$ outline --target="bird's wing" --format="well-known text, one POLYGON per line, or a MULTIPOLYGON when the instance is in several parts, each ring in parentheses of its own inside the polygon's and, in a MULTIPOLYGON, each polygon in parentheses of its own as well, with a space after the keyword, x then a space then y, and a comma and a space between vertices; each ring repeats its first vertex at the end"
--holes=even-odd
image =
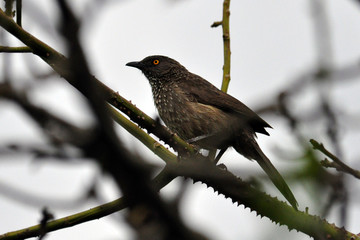
POLYGON ((244 104, 235 98, 221 91, 213 85, 204 79, 199 76, 194 74, 192 77, 195 81, 181 81, 181 84, 184 84, 183 88, 187 89, 189 100, 198 102, 204 104, 213 106, 222 110, 229 113, 238 115, 246 123, 256 132, 268 135, 270 134, 264 129, 267 127, 271 128, 271 126, 254 112, 244 104))

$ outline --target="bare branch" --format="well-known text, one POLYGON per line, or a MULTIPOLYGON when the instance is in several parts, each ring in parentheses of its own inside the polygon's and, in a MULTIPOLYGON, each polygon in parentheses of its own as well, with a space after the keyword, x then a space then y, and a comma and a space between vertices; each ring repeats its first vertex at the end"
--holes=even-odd
POLYGON ((318 143, 316 140, 312 139, 311 138, 310 142, 313 146, 313 148, 320 151, 334 161, 335 162, 331 163, 327 160, 326 159, 323 163, 322 161, 323 166, 328 167, 333 167, 340 171, 350 174, 359 179, 360 179, 360 171, 356 170, 352 168, 347 165, 337 157, 327 150, 322 143, 318 143))

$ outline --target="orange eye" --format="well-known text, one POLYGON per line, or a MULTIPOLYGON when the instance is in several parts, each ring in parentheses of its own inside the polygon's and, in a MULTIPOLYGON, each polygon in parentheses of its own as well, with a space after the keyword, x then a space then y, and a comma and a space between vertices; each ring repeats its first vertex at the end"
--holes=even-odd
POLYGON ((160 64, 159 63, 159 60, 155 59, 154 61, 153 59, 153 64, 156 65, 160 64))

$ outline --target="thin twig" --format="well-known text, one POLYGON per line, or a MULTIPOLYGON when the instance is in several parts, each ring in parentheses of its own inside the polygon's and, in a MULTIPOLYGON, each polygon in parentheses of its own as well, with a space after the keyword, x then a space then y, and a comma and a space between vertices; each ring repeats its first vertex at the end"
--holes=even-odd
POLYGON ((222 91, 227 92, 229 85, 231 77, 230 76, 231 56, 230 43, 230 28, 229 24, 230 20, 230 0, 224 0, 223 5, 223 13, 222 26, 223 32, 224 58, 223 75, 223 79, 221 89, 222 91))
POLYGON ((16 23, 20 26, 22 26, 22 0, 16 0, 16 23))
MULTIPOLYGON (((221 89, 223 92, 227 92, 229 87, 230 79, 231 54, 230 47, 230 25, 229 27, 230 19, 230 0, 224 0, 223 5, 223 12, 222 21, 217 21, 212 24, 211 27, 216 27, 221 25, 222 26, 223 38, 223 49, 224 55, 223 76, 221 89)), ((216 155, 216 149, 211 149, 208 155, 210 159, 214 159, 216 155)), ((215 162, 216 161, 217 161, 221 158, 216 158, 215 162)))
POLYGON ((230 65, 231 61, 230 40, 230 9, 230 0, 224 0, 223 5, 223 11, 222 20, 220 21, 215 21, 211 26, 212 28, 217 27, 221 25, 222 27, 223 38, 224 60, 223 73, 223 77, 221 89, 222 91, 227 92, 230 80, 230 65))
POLYGON ((59 145, 65 142, 70 143, 76 145, 80 145, 84 144, 90 140, 92 129, 83 129, 76 126, 60 118, 55 115, 48 112, 48 111, 33 104, 29 101, 25 93, 21 94, 13 89, 9 84, 5 83, 0 85, 0 99, 5 99, 13 101, 19 105, 25 112, 35 120, 38 125, 42 128, 49 138, 53 144, 59 145), (59 129, 61 129, 61 134, 59 134, 59 129))
POLYGON ((310 142, 313 146, 313 148, 320 151, 334 161, 334 164, 328 164, 326 161, 324 165, 326 167, 334 167, 339 171, 345 172, 352 175, 357 178, 360 179, 360 171, 356 170, 352 168, 347 165, 337 157, 327 150, 322 143, 318 143, 316 140, 312 139, 311 138, 310 142), (334 166, 338 165, 337 166, 337 167, 334 166))
POLYGON ((31 48, 27 47, 28 46, 18 47, 14 47, 0 46, 0 52, 13 53, 30 53, 32 52, 31 48))
POLYGON ((4 0, 5 2, 5 12, 7 16, 12 17, 13 17, 13 2, 16 0, 4 0))

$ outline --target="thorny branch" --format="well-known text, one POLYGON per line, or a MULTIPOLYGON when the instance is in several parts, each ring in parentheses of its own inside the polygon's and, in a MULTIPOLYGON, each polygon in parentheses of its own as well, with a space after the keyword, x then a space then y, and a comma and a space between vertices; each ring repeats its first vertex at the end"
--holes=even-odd
MULTIPOLYGON (((286 204, 260 191, 253 188, 248 184, 227 171, 219 168, 207 161, 188 161, 177 163, 169 163, 159 176, 163 173, 165 178, 173 178, 178 176, 182 176, 194 179, 195 183, 199 181, 214 189, 214 191, 225 196, 226 198, 230 198, 234 203, 248 207, 258 215, 267 217, 276 223, 282 225, 286 225, 290 229, 295 229, 307 234, 315 239, 346 240, 356 240, 360 238, 342 228, 338 228, 319 217, 295 210, 286 204)), ((89 210, 49 222, 47 228, 52 231, 60 228, 73 226, 82 222, 97 219, 124 208, 127 206, 123 199, 119 199, 89 210)), ((2 235, 0 235, 0 240, 9 240, 35 236, 40 229, 39 225, 2 235)), ((153 183, 156 189, 161 189, 163 180, 159 177, 158 182, 154 180, 153 183)))

